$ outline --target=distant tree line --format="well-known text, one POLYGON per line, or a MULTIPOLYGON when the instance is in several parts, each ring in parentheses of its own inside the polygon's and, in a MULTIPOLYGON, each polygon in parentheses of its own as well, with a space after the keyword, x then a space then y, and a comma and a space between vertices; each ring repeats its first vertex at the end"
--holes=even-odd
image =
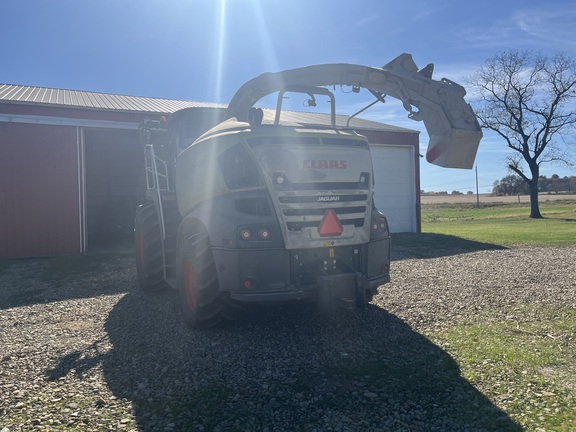
MULTIPOLYGON (((458 195, 464 195, 464 193, 458 190, 454 190, 450 193, 447 191, 437 191, 439 192, 421 190, 421 195, 433 196, 437 196, 458 195)), ((472 191, 467 191, 466 194, 471 195, 475 193, 472 191)))
MULTIPOLYGON (((508 195, 526 195, 531 193, 528 184, 519 175, 508 175, 500 180, 496 180, 493 185, 492 194, 497 196, 508 195)), ((549 178, 543 176, 539 176, 538 183, 538 191, 541 193, 558 193, 562 192, 569 193, 576 192, 576 176, 565 177, 561 178, 556 174, 554 174, 549 178)))

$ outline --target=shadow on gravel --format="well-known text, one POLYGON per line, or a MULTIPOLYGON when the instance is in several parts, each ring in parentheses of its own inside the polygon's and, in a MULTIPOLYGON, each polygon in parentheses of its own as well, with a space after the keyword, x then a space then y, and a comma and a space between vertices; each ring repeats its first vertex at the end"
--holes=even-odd
POLYGON ((502 250, 507 248, 503 246, 489 243, 485 243, 466 239, 459 237, 450 235, 430 233, 401 233, 392 235, 392 260, 411 259, 424 259, 455 255, 466 253, 489 250, 502 250))
POLYGON ((108 386, 116 397, 132 401, 134 415, 139 430, 220 431, 332 430, 349 431, 521 431, 520 427, 472 385, 461 377, 456 363, 447 353, 392 314, 371 305, 363 312, 345 312, 336 317, 319 317, 312 306, 257 309, 250 316, 216 329, 201 331, 188 330, 181 323, 171 294, 147 295, 136 291, 123 296, 111 312, 104 326, 113 347, 110 352, 90 357, 83 353, 72 353, 61 359, 60 365, 47 373, 50 379, 57 380, 73 370, 77 373, 100 363, 108 386))
POLYGON ((126 292, 133 280, 123 283, 117 276, 127 268, 134 267, 132 254, 124 253, 92 253, 84 255, 77 255, 43 258, 19 259, 10 259, 0 260, 0 309, 4 309, 74 299, 86 298, 126 292))

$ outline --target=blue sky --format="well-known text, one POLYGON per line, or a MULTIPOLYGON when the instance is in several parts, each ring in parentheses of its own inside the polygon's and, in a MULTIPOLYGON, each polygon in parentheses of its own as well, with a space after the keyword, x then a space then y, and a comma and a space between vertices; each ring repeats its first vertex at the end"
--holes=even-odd
MULTIPOLYGON (((240 85, 261 73, 323 63, 354 63, 380 67, 403 52, 411 53, 417 65, 435 64, 434 79, 445 77, 462 84, 489 58, 501 50, 529 48, 549 55, 562 50, 576 59, 576 2, 566 0, 524 1, 488 0, 476 4, 460 1, 396 0, 102 0, 0 0, 2 15, 0 34, 3 43, 0 73, 0 83, 28 85, 165 98, 227 103, 240 85)), ((486 132, 476 159, 481 192, 489 192, 494 181, 508 174, 505 168, 506 146, 494 135, 486 132)), ((455 170, 435 167, 421 159, 421 187, 426 190, 475 190, 475 170, 455 170)), ((409 120, 400 105, 391 101, 363 113, 362 117, 421 131, 421 153, 425 152, 427 137, 422 123, 409 120)), ((338 108, 341 113, 352 113, 372 100, 369 94, 362 93, 354 99, 344 97, 338 108)), ((542 174, 576 175, 576 169, 550 165, 542 167, 542 174)))

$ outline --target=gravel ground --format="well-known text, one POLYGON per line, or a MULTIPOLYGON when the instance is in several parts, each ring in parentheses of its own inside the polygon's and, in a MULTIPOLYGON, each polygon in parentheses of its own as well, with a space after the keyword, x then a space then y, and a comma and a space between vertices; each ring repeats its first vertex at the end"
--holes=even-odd
POLYGON ((133 259, 130 254, 0 262, 0 432, 27 430, 75 430, 98 431, 132 430, 279 431, 367 431, 520 430, 519 426, 460 375, 453 358, 423 335, 467 319, 487 309, 509 313, 524 305, 575 306, 576 248, 566 248, 526 248, 484 251, 419 259, 396 250, 392 274, 393 282, 381 288, 365 312, 347 311, 332 317, 320 317, 311 306, 256 309, 239 321, 206 331, 190 331, 180 323, 172 294, 146 295, 136 288, 133 259))

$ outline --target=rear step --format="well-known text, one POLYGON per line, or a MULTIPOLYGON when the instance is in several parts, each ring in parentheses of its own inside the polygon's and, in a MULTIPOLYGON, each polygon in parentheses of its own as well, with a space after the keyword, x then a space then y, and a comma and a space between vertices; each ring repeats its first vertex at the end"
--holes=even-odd
POLYGON ((326 313, 331 313, 335 312, 337 308, 342 307, 349 309, 357 308, 361 309, 365 307, 367 299, 366 292, 368 287, 366 277, 361 273, 356 272, 350 267, 347 272, 339 273, 331 273, 324 271, 323 274, 317 277, 318 293, 318 305, 321 312, 326 313))

